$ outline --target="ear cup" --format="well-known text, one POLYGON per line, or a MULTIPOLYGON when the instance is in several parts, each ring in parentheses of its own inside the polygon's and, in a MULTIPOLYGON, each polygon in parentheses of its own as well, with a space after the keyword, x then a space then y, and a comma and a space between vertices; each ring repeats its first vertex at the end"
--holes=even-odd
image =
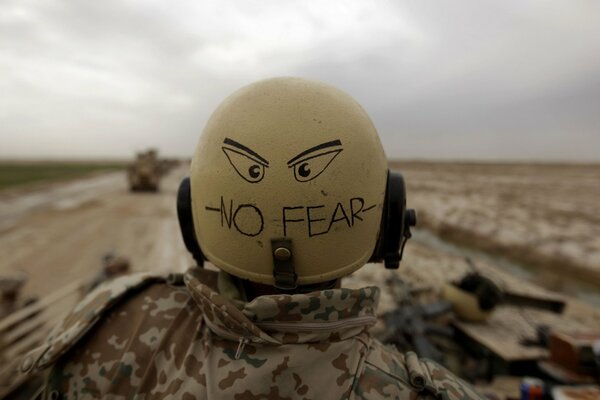
POLYGON ((388 170, 387 174, 387 178, 385 194, 382 214, 380 223, 380 227, 378 236, 376 244, 372 255, 368 262, 374 263, 378 263, 383 261, 384 255, 384 239, 386 227, 386 223, 388 220, 388 206, 389 202, 388 198, 390 181, 390 171, 388 170))
POLYGON ((404 180, 402 175, 398 173, 388 171, 388 179, 382 217, 380 232, 377 244, 370 262, 379 262, 384 261, 385 267, 389 269, 398 269, 405 243, 411 236, 410 227, 416 225, 416 214, 413 209, 406 210, 406 193, 404 180))
POLYGON ((191 196, 190 177, 185 177, 180 184, 177 197, 177 211, 180 229, 184 243, 187 249, 192 255, 199 266, 203 266, 204 261, 204 257, 196 238, 193 220, 191 196))

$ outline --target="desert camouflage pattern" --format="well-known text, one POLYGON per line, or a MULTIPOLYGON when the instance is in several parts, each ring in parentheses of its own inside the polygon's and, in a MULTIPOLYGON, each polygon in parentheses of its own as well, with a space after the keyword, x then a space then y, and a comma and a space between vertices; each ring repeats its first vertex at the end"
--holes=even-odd
POLYGON ((75 343, 103 317, 104 312, 124 297, 129 291, 157 281, 164 281, 166 278, 144 273, 138 273, 125 276, 115 280, 106 285, 98 287, 82 300, 50 333, 46 343, 26 355, 21 365, 21 372, 32 372, 42 370, 65 353, 75 343))
POLYGON ((243 400, 276 399, 476 399, 481 398, 471 387, 435 363, 418 358, 414 353, 400 354, 373 339, 367 329, 375 322, 379 288, 369 287, 356 290, 338 289, 302 294, 261 296, 239 308, 215 290, 216 274, 196 268, 187 272, 181 280, 138 275, 121 278, 97 289, 60 325, 46 344, 28 355, 33 362, 24 360, 21 373, 28 373, 53 365, 45 390, 46 398, 76 399, 93 398, 129 399, 236 399, 243 400))

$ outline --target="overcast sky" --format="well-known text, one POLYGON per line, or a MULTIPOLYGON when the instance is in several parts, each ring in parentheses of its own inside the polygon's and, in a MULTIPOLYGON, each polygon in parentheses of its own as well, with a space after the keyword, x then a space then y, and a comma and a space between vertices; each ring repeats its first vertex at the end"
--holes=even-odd
POLYGON ((37 157, 45 158, 126 157, 148 146, 157 146, 166 155, 189 156, 212 110, 231 92, 252 81, 273 76, 299 76, 326 81, 352 94, 371 115, 390 158, 497 159, 600 161, 600 1, 428 1, 366 0, 321 1, 247 0, 233 1, 101 0, 1 0, 0 5, 0 158, 37 157))

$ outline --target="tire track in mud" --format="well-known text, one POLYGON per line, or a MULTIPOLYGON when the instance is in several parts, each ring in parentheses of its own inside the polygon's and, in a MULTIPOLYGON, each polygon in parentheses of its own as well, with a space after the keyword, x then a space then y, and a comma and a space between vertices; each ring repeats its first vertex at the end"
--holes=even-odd
MULTIPOLYGON (((187 169, 181 168, 164 177, 161 191, 155 194, 131 193, 125 188, 125 179, 112 179, 113 185, 102 185, 100 190, 78 194, 75 200, 51 197, 46 203, 41 202, 36 208, 20 215, 12 216, 16 222, 11 228, 0 232, 0 275, 22 271, 30 277, 22 295, 42 296, 75 279, 89 279, 100 271, 103 255, 110 252, 129 257, 133 270, 178 271, 193 263, 186 251, 180 236, 175 207, 177 186, 187 169)), ((44 193, 36 193, 40 198, 44 193)), ((95 185, 82 185, 89 188, 95 185)))
POLYGON ((2 262, 2 266, 20 264, 27 264, 26 258, 31 257, 45 257, 46 252, 56 246, 62 247, 61 239, 70 236, 69 232, 80 232, 94 218, 88 213, 84 213, 80 210, 76 210, 68 212, 64 211, 59 211, 49 210, 47 211, 39 211, 27 217, 21 219, 18 229, 13 229, 8 233, 2 236, 2 241, 1 248, 4 255, 2 262))
POLYGON ((125 178, 123 173, 109 173, 86 179, 82 179, 51 185, 42 190, 31 192, 24 192, 20 195, 3 195, 0 199, 0 232, 14 228, 20 218, 39 210, 56 209, 69 209, 91 200, 100 194, 108 195, 112 192, 117 191, 120 187, 125 188, 125 178))

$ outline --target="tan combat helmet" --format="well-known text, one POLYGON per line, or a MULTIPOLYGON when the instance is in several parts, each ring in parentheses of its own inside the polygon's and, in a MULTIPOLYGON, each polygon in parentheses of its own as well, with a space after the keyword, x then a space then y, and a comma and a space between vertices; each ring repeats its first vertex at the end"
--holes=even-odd
MULTIPOLYGON (((203 256, 219 268, 237 277, 286 289, 332 280, 348 274, 361 267, 372 257, 378 243, 388 180, 387 160, 375 128, 363 108, 346 93, 323 83, 297 78, 274 78, 249 85, 234 93, 219 106, 208 121, 194 154, 191 166, 191 208, 193 220, 194 239, 185 238, 188 248, 198 242, 203 256)), ((180 213, 180 223, 190 225, 180 213)))

